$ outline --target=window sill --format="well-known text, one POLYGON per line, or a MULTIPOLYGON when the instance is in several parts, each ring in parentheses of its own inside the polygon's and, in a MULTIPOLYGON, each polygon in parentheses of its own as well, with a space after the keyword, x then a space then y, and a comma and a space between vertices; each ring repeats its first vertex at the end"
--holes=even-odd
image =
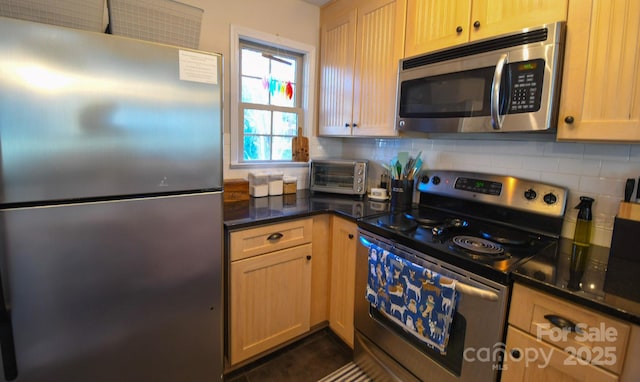
POLYGON ((310 162, 258 162, 256 163, 233 163, 229 165, 230 169, 236 169, 259 168, 291 168, 308 167, 310 162))

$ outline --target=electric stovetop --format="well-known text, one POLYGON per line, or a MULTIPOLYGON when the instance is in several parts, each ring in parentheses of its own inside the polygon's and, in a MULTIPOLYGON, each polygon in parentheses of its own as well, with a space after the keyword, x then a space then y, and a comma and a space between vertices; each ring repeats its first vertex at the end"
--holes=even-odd
POLYGON ((398 244, 499 282, 508 283, 510 274, 514 269, 534 256, 547 253, 556 254, 567 197, 567 189, 540 182, 498 175, 440 170, 434 170, 423 174, 418 181, 417 188, 420 193, 419 204, 405 210, 393 210, 386 214, 362 219, 358 224, 361 229, 394 241, 398 244))

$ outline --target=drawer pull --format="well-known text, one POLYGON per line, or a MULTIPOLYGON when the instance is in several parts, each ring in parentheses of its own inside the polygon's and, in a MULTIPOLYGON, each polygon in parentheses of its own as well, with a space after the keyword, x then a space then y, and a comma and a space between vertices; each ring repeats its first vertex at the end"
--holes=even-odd
POLYGON ((284 236, 282 233, 278 232, 272 234, 267 237, 267 240, 272 241, 276 241, 280 239, 284 236))
POLYGON ((562 329, 572 331, 578 333, 580 332, 579 328, 577 327, 575 323, 563 317, 555 315, 549 314, 543 317, 550 322, 555 326, 562 329))

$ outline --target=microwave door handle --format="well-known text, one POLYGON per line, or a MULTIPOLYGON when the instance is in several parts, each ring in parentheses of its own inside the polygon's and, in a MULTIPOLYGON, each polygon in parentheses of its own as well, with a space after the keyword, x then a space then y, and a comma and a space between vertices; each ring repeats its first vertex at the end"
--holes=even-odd
POLYGON ((497 63, 495 70, 492 84, 491 99, 491 124, 494 130, 501 130, 502 128, 503 117, 500 116, 500 93, 502 78, 503 71, 504 67, 508 60, 507 54, 502 54, 497 63))

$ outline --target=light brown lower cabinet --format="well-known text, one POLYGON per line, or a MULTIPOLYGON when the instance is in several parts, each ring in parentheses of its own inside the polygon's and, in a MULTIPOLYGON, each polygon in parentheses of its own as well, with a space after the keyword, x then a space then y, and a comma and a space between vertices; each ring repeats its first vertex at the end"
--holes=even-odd
POLYGON ((331 262, 331 281, 329 325, 332 331, 345 341, 352 348, 354 344, 354 306, 355 272, 357 236, 357 227, 356 223, 333 215, 332 219, 331 262))
POLYGON ((515 328, 510 326, 507 333, 506 350, 506 356, 503 368, 501 382, 508 382, 551 382, 614 382, 619 380, 617 376, 604 370, 578 359, 573 356, 554 346, 538 340, 534 337, 515 328))
POLYGON ((332 216, 329 214, 313 215, 313 253, 311 283, 311 327, 326 325, 329 319, 330 279, 331 255, 331 248, 327 241, 331 236, 330 224, 332 216))
POLYGON ((234 319, 231 329, 231 364, 236 363, 265 351, 299 335, 306 333, 310 327, 310 300, 311 260, 306 258, 311 256, 311 243, 231 263, 231 278, 233 282, 231 293, 231 315, 234 319))
POLYGON ((231 233, 229 277, 229 317, 228 322, 229 346, 228 355, 230 364, 234 365, 272 349, 310 331, 312 254, 312 219, 305 219, 263 226, 231 233), (256 254, 248 249, 263 248, 256 254))
POLYGON ((637 359, 640 354, 640 327, 624 321, 535 289, 516 283, 513 290, 505 348, 501 382, 543 381, 566 382, 607 382, 611 381, 630 382, 640 380, 640 368, 637 359))
POLYGON ((352 347, 354 342, 354 311, 355 261, 357 237, 357 224, 350 220, 327 214, 312 217, 259 226, 230 233, 229 257, 230 261, 229 270, 228 359, 231 367, 240 367, 242 363, 249 362, 316 328, 329 324, 330 329, 352 347))

